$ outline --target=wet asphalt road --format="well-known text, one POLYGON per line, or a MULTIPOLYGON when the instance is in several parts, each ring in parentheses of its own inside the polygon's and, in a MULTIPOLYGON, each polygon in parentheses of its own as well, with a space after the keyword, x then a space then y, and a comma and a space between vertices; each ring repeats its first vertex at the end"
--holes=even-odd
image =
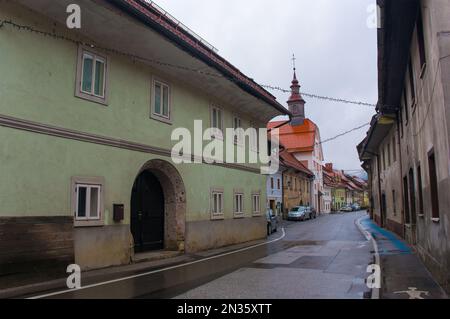
POLYGON ((365 213, 360 212, 344 214, 321 216, 315 220, 296 223, 285 223, 285 238, 281 230, 268 240, 282 239, 274 242, 228 255, 202 261, 175 268, 164 270, 144 276, 101 285, 81 290, 72 291, 50 297, 51 298, 140 298, 146 299, 161 298, 204 299, 204 298, 233 299, 239 298, 274 299, 280 298, 293 299, 309 298, 316 299, 330 298, 351 299, 363 298, 363 293, 369 291, 363 280, 368 276, 366 269, 372 258, 371 252, 372 246, 359 231, 354 222, 365 213))

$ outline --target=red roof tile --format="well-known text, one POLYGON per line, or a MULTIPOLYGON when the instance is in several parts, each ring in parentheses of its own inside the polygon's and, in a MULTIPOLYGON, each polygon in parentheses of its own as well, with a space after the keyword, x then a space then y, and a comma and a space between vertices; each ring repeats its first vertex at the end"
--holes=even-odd
POLYGON ((298 170, 312 177, 315 174, 309 170, 306 166, 299 161, 290 153, 286 151, 284 151, 280 153, 280 157, 281 163, 285 165, 298 170))
MULTIPOLYGON (((305 119, 304 123, 303 125, 293 126, 289 124, 284 125, 279 128, 280 142, 291 152, 311 152, 314 150, 314 146, 316 137, 317 126, 310 119, 305 119)), ((268 124, 268 128, 271 129, 278 126, 284 122, 280 121, 278 122, 271 122, 268 124)))

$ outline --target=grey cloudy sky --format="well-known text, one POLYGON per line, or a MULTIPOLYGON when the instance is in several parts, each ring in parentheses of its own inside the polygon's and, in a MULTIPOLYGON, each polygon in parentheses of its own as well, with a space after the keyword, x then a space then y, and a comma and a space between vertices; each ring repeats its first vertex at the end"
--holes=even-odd
MULTIPOLYGON (((282 0, 278 1, 258 0, 158 0, 158 4, 217 48, 220 54, 247 75, 261 84, 269 84, 285 88, 289 88, 292 77, 292 54, 295 53, 297 60, 297 74, 304 92, 373 103, 377 102, 377 62, 376 29, 370 29, 367 25, 368 14, 367 9, 375 0, 282 0)), ((322 101, 306 98, 306 115, 319 126, 323 140, 369 122, 374 112, 373 108, 322 101)), ((361 169, 355 146, 363 139, 368 127, 331 142, 323 145, 326 162, 334 162, 336 167, 348 170, 361 169)), ((271 91, 284 106, 290 94, 271 91)))

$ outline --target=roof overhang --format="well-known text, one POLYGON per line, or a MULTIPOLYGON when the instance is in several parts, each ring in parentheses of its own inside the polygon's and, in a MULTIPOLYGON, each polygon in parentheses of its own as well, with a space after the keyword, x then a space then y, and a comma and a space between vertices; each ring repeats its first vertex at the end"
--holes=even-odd
POLYGON ((395 117, 387 115, 378 114, 373 117, 370 129, 368 133, 366 138, 358 145, 359 154, 361 161, 371 160, 372 157, 378 155, 379 145, 388 134, 393 127, 396 121, 395 117))
POLYGON ((377 109, 384 113, 395 113, 398 109, 401 103, 401 99, 404 85, 405 74, 410 56, 410 49, 411 39, 418 15, 420 0, 376 0, 381 12, 381 27, 378 31, 378 65, 379 97, 377 109))
MULTIPOLYGON (((180 82, 187 86, 195 88, 211 98, 212 102, 227 104, 236 111, 249 117, 265 123, 278 115, 291 115, 289 111, 276 101, 275 97, 242 73, 219 55, 212 49, 200 42, 183 29, 179 28, 157 12, 149 4, 142 0, 78 0, 77 4, 82 8, 82 28, 77 32, 92 41, 95 45, 144 58, 140 62, 148 65, 165 76, 180 82)), ((73 0, 18 0, 21 4, 65 26, 67 17, 66 8, 73 0)), ((78 36, 75 32, 71 36, 78 36)))

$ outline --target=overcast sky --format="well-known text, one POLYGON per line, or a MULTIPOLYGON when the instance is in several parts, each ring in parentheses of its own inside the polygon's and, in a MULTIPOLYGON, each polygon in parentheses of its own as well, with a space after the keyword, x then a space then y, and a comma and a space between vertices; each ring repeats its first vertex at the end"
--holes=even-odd
MULTIPOLYGON (((278 1, 258 0, 161 0, 154 1, 217 48, 220 54, 244 73, 259 83, 289 88, 292 77, 292 54, 295 53, 297 60, 297 73, 303 92, 374 103, 377 101, 377 60, 376 29, 368 29, 367 20, 370 14, 366 9, 376 0, 282 0, 278 1)), ((374 112, 373 108, 305 98, 306 103, 306 115, 319 126, 323 140, 369 122, 374 112)), ((365 137, 368 127, 331 142, 323 145, 325 161, 334 163, 337 168, 349 170, 361 169, 355 146, 365 137)), ((289 94, 271 91, 282 105, 286 105, 289 94)))

